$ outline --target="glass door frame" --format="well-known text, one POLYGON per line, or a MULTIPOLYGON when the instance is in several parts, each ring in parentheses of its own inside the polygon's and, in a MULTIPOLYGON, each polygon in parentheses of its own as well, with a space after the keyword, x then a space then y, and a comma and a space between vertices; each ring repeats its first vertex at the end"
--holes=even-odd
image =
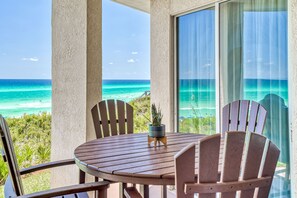
POLYGON ((230 0, 223 0, 223 1, 215 3, 208 4, 206 5, 190 11, 177 15, 174 16, 174 31, 173 35, 174 41, 173 45, 174 45, 174 79, 174 131, 178 133, 179 123, 178 119, 179 115, 179 111, 178 113, 179 105, 178 103, 179 99, 179 87, 178 78, 179 74, 178 61, 178 55, 177 57, 178 51, 178 40, 177 42, 178 35, 177 30, 178 26, 177 22, 177 18, 191 13, 200 11, 204 10, 208 8, 214 8, 215 12, 215 83, 216 89, 215 87, 216 95, 216 133, 220 133, 221 116, 220 91, 220 60, 219 56, 220 56, 219 29, 219 4, 230 0))

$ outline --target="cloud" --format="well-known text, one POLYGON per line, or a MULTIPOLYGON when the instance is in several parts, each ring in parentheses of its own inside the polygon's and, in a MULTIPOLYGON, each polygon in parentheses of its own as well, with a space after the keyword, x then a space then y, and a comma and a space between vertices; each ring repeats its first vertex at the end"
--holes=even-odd
POLYGON ((114 63, 113 62, 109 62, 109 65, 113 65, 114 63))
POLYGON ((35 62, 39 61, 39 58, 35 57, 30 57, 32 58, 22 58, 22 61, 28 61, 35 62))
POLYGON ((134 63, 137 62, 133 59, 128 59, 127 62, 130 63, 134 63))
POLYGON ((137 55, 139 53, 136 51, 131 52, 132 55, 137 55))

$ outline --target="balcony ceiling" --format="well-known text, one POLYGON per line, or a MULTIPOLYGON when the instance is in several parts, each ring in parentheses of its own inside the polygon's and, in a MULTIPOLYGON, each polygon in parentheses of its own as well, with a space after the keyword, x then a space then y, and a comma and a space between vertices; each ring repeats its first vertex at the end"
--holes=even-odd
POLYGON ((150 0, 111 0, 113 1, 130 7, 147 13, 150 13, 150 0))

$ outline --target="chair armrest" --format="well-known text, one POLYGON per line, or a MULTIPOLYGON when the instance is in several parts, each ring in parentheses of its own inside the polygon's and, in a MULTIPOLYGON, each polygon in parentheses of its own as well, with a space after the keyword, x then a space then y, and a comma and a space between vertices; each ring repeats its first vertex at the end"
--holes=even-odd
POLYGON ((75 185, 53 189, 45 191, 38 192, 21 196, 18 197, 21 198, 44 198, 60 196, 69 194, 82 193, 80 192, 95 191, 102 191, 107 190, 108 187, 109 189, 109 182, 103 182, 95 182, 84 184, 75 185))
POLYGON ((142 198, 142 196, 137 190, 135 187, 129 187, 124 189, 124 194, 126 198, 142 198))
POLYGON ((57 167, 62 166, 75 164, 75 163, 74 159, 66 159, 68 160, 63 160, 57 161, 41 164, 20 170, 20 174, 22 175, 30 173, 41 170, 57 167))

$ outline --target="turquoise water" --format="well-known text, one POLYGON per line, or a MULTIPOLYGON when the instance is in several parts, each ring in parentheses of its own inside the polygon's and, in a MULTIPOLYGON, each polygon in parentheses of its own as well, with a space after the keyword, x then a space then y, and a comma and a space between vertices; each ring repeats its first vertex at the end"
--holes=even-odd
MULTIPOLYGON (((0 80, 0 114, 1 114, 7 117, 19 117, 25 113, 28 114, 43 112, 51 112, 51 80, 0 80)), ((198 112, 198 116, 215 115, 215 84, 214 80, 183 80, 180 82, 179 103, 179 113, 180 117, 193 117, 193 109, 198 112)), ((108 98, 120 99, 128 102, 135 98, 139 97, 146 91, 150 90, 150 80, 103 80, 103 99, 110 99, 108 98)), ((288 99, 287 80, 253 80, 249 79, 244 81, 244 98, 247 99, 259 101, 269 94, 273 93, 284 99, 286 106, 288 103, 288 99)))
POLYGON ((120 99, 127 102, 131 101, 131 100, 141 96, 145 91, 149 91, 150 89, 150 81, 148 80, 104 80, 103 83, 103 93, 102 95, 103 99, 111 99, 109 98, 116 99, 120 99))
MULTIPOLYGON (((51 80, 0 80, 0 114, 6 117, 18 117, 24 114, 24 113, 29 114, 44 112, 51 112, 51 80)), ((112 98, 119 99, 123 100, 127 102, 142 95, 146 91, 150 90, 150 80, 103 80, 103 99, 107 99, 112 98)))
MULTIPOLYGON (((179 118, 197 117, 196 116, 200 117, 215 116, 216 114, 216 97, 215 80, 201 80, 194 79, 190 80, 180 80, 179 85, 179 118)), ((287 80, 276 80, 254 79, 245 79, 243 82, 243 92, 242 99, 253 100, 259 102, 263 100, 268 98, 272 93, 281 100, 284 100, 284 104, 288 107, 288 84, 287 80)))
POLYGON ((41 112, 50 112, 51 106, 51 80, 0 80, 0 112, 3 116, 8 117, 20 116, 25 113, 29 114, 41 112))

